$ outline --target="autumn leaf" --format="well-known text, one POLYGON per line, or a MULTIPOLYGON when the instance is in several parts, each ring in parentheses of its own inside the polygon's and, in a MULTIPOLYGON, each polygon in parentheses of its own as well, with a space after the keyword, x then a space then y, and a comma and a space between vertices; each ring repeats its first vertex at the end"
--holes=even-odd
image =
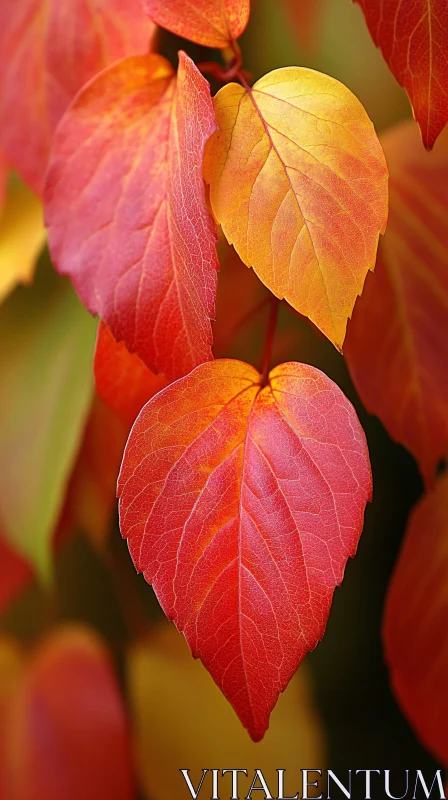
POLYGON ((94 370, 97 390, 84 433, 82 444, 68 490, 67 504, 72 517, 96 547, 102 547, 107 539, 113 513, 116 508, 116 484, 125 445, 131 426, 144 404, 168 383, 163 375, 154 375, 135 354, 130 354, 123 343, 117 343, 104 323, 100 322, 98 327, 94 361, 94 370))
MULTIPOLYGON (((10 606, 29 588, 36 578, 36 573, 30 562, 14 549, 9 543, 1 530, 0 533, 0 616, 9 610, 10 606)), ((71 510, 64 506, 52 535, 51 546, 54 553, 58 553, 66 542, 75 531, 76 518, 71 514, 71 510)))
POLYGON ((250 88, 231 83, 220 90, 214 101, 219 130, 212 136, 207 147, 204 165, 206 179, 211 187, 211 202, 214 214, 229 242, 234 245, 245 264, 252 266, 265 285, 279 298, 284 298, 299 312, 309 317, 338 348, 342 347, 347 323, 357 296, 361 293, 367 272, 374 267, 379 232, 384 232, 387 213, 387 169, 383 153, 372 125, 360 103, 347 88, 332 78, 309 69, 292 67, 271 72, 250 88))
POLYGON ((241 35, 248 22, 250 11, 250 0, 197 0, 193 3, 189 0, 143 0, 144 6, 149 16, 154 22, 176 34, 199 44, 215 48, 225 48, 241 35))
POLYGON ((448 650, 446 633, 448 624, 448 474, 444 474, 430 494, 426 495, 413 511, 403 545, 390 586, 386 603, 383 634, 386 660, 389 667, 391 684, 402 709, 424 744, 443 765, 448 766, 448 730, 446 724, 448 713, 448 697, 446 677, 448 669, 448 650))
POLYGON ((118 341, 123 340, 130 351, 135 352, 154 370, 164 372, 169 379, 188 373, 195 365, 211 358, 211 319, 213 315, 218 264, 215 250, 216 232, 206 205, 201 169, 204 143, 216 127, 209 86, 187 55, 180 53, 177 81, 169 63, 162 56, 150 55, 123 60, 104 72, 79 95, 58 128, 46 189, 46 214, 52 258, 60 272, 70 276, 81 299, 93 315, 98 313, 118 341))
POLYGON ((114 512, 117 508, 116 493, 116 485, 124 449, 130 426, 95 395, 92 404, 74 469, 70 479, 65 502, 65 511, 73 527, 81 530, 95 547, 101 549, 108 539, 114 512))
POLYGON ((366 408, 379 416, 392 437, 406 446, 416 458, 426 482, 430 484, 434 479, 437 463, 448 451, 448 340, 441 332, 448 329, 448 234, 446 226, 446 209, 448 205, 448 131, 444 133, 430 155, 421 147, 418 132, 411 121, 396 127, 382 138, 391 174, 391 192, 389 221, 386 235, 380 244, 377 265, 374 275, 368 277, 363 295, 358 301, 349 327, 344 351, 355 385, 366 408))
POLYGON ((28 283, 32 280, 36 266, 37 259, 46 239, 46 234, 43 222, 42 206, 40 201, 24 184, 17 181, 10 181, 7 191, 5 204, 0 213, 0 303, 18 283, 28 283))
POLYGON ((52 135, 58 121, 78 90, 99 71, 119 58, 147 51, 153 30, 142 10, 139 0, 63 0, 2 0, 0 9, 0 142, 7 160, 34 192, 40 195, 50 149, 52 135))
POLYGON ((130 427, 144 404, 156 393, 167 385, 167 381, 163 375, 154 375, 138 356, 129 352, 123 343, 117 343, 108 328, 100 321, 98 329, 94 361, 94 368, 97 393, 106 404, 130 427))
POLYGON ((42 577, 47 577, 50 570, 50 541, 63 504, 66 486, 75 460, 92 394, 92 358, 96 325, 82 307, 69 284, 48 271, 42 272, 31 289, 20 289, 2 306, 0 316, 1 365, 0 409, 0 472, 2 476, 2 491, 0 495, 0 528, 12 547, 34 565, 42 577))
POLYGON ((90 630, 77 627, 66 627, 54 631, 38 648, 24 668, 7 700, 0 742, 4 768, 2 797, 39 800, 97 800, 102 797, 111 800, 130 800, 134 798, 128 724, 117 680, 107 651, 101 639, 90 630))
POLYGON ((4 613, 15 599, 31 583, 33 576, 33 572, 29 563, 10 546, 4 536, 0 532, 0 616, 4 613))
POLYGON ((185 636, 194 656, 201 659, 255 741, 263 738, 273 706, 307 652, 314 648, 324 633, 334 587, 342 581, 346 560, 355 552, 363 521, 364 508, 372 490, 366 441, 352 406, 333 382, 311 366, 289 363, 272 370, 268 385, 262 387, 260 376, 251 366, 238 361, 220 360, 201 365, 190 375, 163 390, 146 405, 135 422, 125 450, 118 487, 121 529, 137 568, 153 586, 161 606, 185 636))
MULTIPOLYGON (((302 784, 301 766, 312 764, 322 770, 325 766, 325 752, 323 732, 314 705, 310 677, 303 666, 292 680, 273 713, 270 728, 263 742, 255 744, 250 741, 224 698, 202 665, 192 659, 184 640, 171 625, 161 625, 152 633, 148 642, 140 642, 132 647, 127 657, 127 686, 133 715, 137 770, 147 797, 156 800, 188 796, 184 779, 179 769, 187 764, 193 784, 197 786, 205 764, 244 765, 249 777, 239 776, 240 797, 246 797, 255 769, 261 769, 271 791, 278 785, 278 763, 285 769, 285 797, 302 784)), ((220 776, 220 797, 230 797, 232 775, 220 776)), ((211 796, 211 771, 204 781, 202 795, 211 796)))
POLYGON ((376 45, 381 48, 382 53, 389 67, 400 85, 407 91, 413 108, 415 118, 419 124, 424 144, 427 149, 431 149, 448 120, 448 7, 445 0, 414 0, 411 4, 400 0, 355 0, 363 10, 370 33, 376 45))

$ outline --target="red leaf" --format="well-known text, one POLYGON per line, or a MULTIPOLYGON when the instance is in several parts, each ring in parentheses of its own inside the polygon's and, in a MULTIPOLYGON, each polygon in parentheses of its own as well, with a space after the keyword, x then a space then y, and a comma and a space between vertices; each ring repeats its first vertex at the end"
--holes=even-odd
POLYGON ((123 343, 117 343, 107 327, 100 321, 98 330, 94 362, 94 368, 97 393, 106 404, 126 423, 130 426, 145 403, 156 393, 167 385, 167 381, 163 375, 154 375, 136 354, 131 354, 123 343))
POLYGON ((18 595, 31 583, 34 574, 29 562, 13 550, 5 538, 0 535, 0 616, 4 612, 18 595))
POLYGON ((52 135, 58 121, 77 91, 95 74, 114 61, 125 56, 147 51, 153 29, 146 23, 139 0, 22 0, 1 0, 0 12, 0 141, 8 160, 35 192, 40 194, 50 149, 52 135))
POLYGON ((93 402, 89 417, 84 433, 82 444, 68 489, 65 506, 65 511, 73 526, 81 529, 95 546, 102 547, 106 541, 111 528, 112 515, 116 509, 116 484, 126 441, 131 425, 124 421, 96 396, 93 402))
MULTIPOLYGON (((35 571, 27 560, 10 545, 5 535, 0 531, 0 616, 8 610, 10 605, 20 596, 37 577, 35 571)), ((67 505, 62 509, 59 519, 52 536, 52 550, 55 555, 74 531, 74 522, 76 517, 67 505)), ((4 799, 0 790, 0 798, 4 799)))
POLYGON ((444 474, 433 490, 421 501, 412 514, 404 542, 390 586, 385 610, 384 627, 385 656, 389 666, 391 683, 400 705, 426 747, 446 766, 448 766, 448 691, 447 684, 448 662, 447 633, 448 621, 448 474, 444 474))
POLYGON ((216 48, 224 48, 240 36, 246 27, 250 12, 250 0, 197 0, 193 3, 189 0, 143 0, 147 12, 154 22, 178 35, 203 45, 216 48))
POLYGON ((119 482, 121 528, 136 566, 152 584, 163 609, 184 634, 194 655, 202 660, 255 740, 261 739, 268 725, 270 712, 306 653, 315 647, 324 632, 334 588, 342 581, 345 563, 355 552, 362 526, 365 505, 371 494, 371 478, 365 437, 350 403, 334 383, 313 367, 289 362, 271 371, 269 386, 261 387, 259 373, 240 361, 221 360, 199 366, 192 374, 163 390, 145 406, 133 427, 125 452, 119 482))
POLYGON ((60 272, 70 275, 81 299, 93 314, 99 313, 117 340, 124 340, 130 352, 137 352, 154 371, 162 371, 170 378, 185 374, 200 362, 211 359, 211 319, 213 315, 218 264, 215 251, 216 233, 206 205, 201 166, 205 142, 216 127, 208 84, 188 57, 181 51, 177 82, 169 64, 162 56, 150 55, 123 60, 98 76, 79 95, 58 127, 46 190, 46 213, 52 257, 60 272))
POLYGON ((401 0, 355 0, 362 8, 372 37, 376 45, 380 47, 384 57, 396 79, 407 92, 413 107, 414 115, 420 127, 424 144, 427 149, 431 149, 436 139, 448 120, 448 6, 445 0, 414 0, 408 3, 401 0))
POLYGON ((99 638, 88 630, 69 628, 55 632, 38 650, 10 698, 3 730, 2 752, 4 757, 4 797, 16 800, 73 800, 129 800, 133 798, 131 757, 125 712, 118 685, 108 654, 99 638))
POLYGON ((344 348, 351 374, 361 398, 369 411, 378 415, 393 438, 404 444, 415 456, 427 483, 433 482, 438 461, 448 450, 448 338, 440 332, 448 330, 448 232, 446 224, 446 209, 448 205, 448 129, 442 136, 431 154, 426 153, 421 145, 416 127, 411 121, 398 126, 382 138, 391 174, 389 220, 386 234, 379 245, 377 265, 374 273, 368 276, 363 294, 357 301, 344 348))

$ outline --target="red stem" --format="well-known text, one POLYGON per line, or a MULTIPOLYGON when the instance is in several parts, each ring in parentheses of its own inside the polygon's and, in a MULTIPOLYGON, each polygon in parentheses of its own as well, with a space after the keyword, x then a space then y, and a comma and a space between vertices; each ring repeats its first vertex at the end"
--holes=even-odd
POLYGON ((261 386, 263 387, 267 385, 269 381, 269 370, 271 362, 274 337, 277 322, 279 303, 278 297, 272 296, 271 301, 271 307, 266 335, 263 358, 263 362, 261 376, 261 386))
POLYGON ((227 51, 223 51, 225 61, 227 52, 234 56, 229 60, 227 60, 225 66, 223 66, 215 62, 202 62, 196 65, 203 74, 212 76, 216 80, 223 85, 236 79, 241 80, 242 75, 246 79, 250 79, 249 73, 242 69, 242 55, 240 50, 236 41, 232 40, 227 51))

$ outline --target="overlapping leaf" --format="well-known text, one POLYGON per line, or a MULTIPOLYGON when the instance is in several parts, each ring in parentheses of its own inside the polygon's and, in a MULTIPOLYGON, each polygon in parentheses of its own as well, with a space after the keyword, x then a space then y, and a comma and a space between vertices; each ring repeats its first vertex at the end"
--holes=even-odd
POLYGON ((368 277, 363 295, 357 302, 344 349, 353 380, 367 409, 379 416, 393 438, 404 444, 415 455, 427 483, 433 480, 437 463, 448 451, 448 339, 444 332, 448 331, 448 235, 445 212, 448 207, 448 131, 444 133, 430 155, 421 146, 417 128, 410 122, 396 127, 382 139, 391 172, 391 197, 389 221, 386 235, 380 244, 377 267, 374 274, 368 277))
POLYGON ((290 362, 271 371, 268 385, 262 387, 258 372, 240 361, 220 360, 201 365, 190 375, 166 388, 146 405, 135 422, 125 452, 119 482, 121 531, 127 540, 136 567, 152 585, 165 612, 183 632, 195 656, 200 657, 254 739, 263 737, 271 710, 302 659, 323 635, 335 586, 341 582, 346 561, 355 552, 363 521, 364 508, 372 490, 366 440, 352 407, 334 383, 315 368, 290 362))
POLYGON ((203 45, 216 48, 224 48, 241 35, 248 22, 250 10, 250 0, 196 0, 192 2, 188 0, 143 0, 144 6, 151 19, 156 23, 181 36, 203 45))
MULTIPOLYGON (((41 644, 28 663, 21 663, 14 651, 8 657, 13 669, 9 669, 11 689, 5 700, 0 721, 0 788, 2 797, 20 800, 62 800, 97 800, 102 797, 111 800, 130 800, 134 797, 129 735, 124 706, 110 659, 102 641, 91 631, 78 628, 66 628, 57 630, 41 644)), ((5 646, 0 644, 0 676, 3 670, 5 646)))
POLYGON ((211 327, 216 289, 217 258, 215 249, 216 235, 206 204, 201 168, 204 144, 216 126, 208 84, 187 56, 181 52, 177 80, 168 62, 160 56, 150 55, 123 60, 104 72, 79 95, 57 130, 46 190, 46 216, 53 259, 60 272, 69 274, 83 302, 92 313, 98 313, 118 341, 124 340, 129 350, 137 353, 152 368, 172 378, 185 374, 200 362, 211 358, 211 327))
MULTIPOLYGON (((153 800, 189 796, 184 779, 179 770, 172 769, 173 764, 187 764, 195 788, 199 782, 204 764, 243 764, 250 777, 239 776, 239 798, 246 797, 255 769, 261 769, 273 795, 277 795, 278 764, 282 763, 285 774, 284 796, 291 795, 301 783, 301 766, 311 764, 320 769, 325 767, 324 737, 313 701, 311 681, 303 666, 292 680, 273 713, 269 731, 262 743, 252 743, 216 686, 201 664, 193 660, 182 637, 168 624, 154 631, 149 641, 135 645, 129 654, 127 667, 128 689, 134 720, 137 768, 147 797, 153 800)), ((220 776, 220 797, 231 797, 232 775, 220 776)), ((211 796, 211 771, 208 771, 200 795, 211 796)))
POLYGON ((376 45, 380 47, 385 59, 398 82, 406 89, 412 104, 415 118, 419 124, 425 146, 430 150, 436 139, 448 121, 448 6, 445 0, 413 0, 409 3, 402 0, 355 0, 363 9, 370 32, 376 45))
POLYGON ((98 328, 94 362, 94 368, 97 392, 103 401, 126 423, 130 426, 145 403, 156 393, 167 385, 167 381, 163 375, 154 375, 138 356, 129 352, 123 343, 117 343, 107 327, 101 321, 98 328))
POLYGON ((2 306, 0 315, 1 367, 0 406, 0 470, 2 477, 2 490, 0 494, 0 528, 13 548, 26 557, 43 574, 49 574, 50 542, 64 499, 66 486, 75 460, 92 394, 92 359, 95 333, 94 322, 82 307, 69 284, 57 277, 42 273, 32 289, 20 289, 2 306))
POLYGON ((448 643, 447 639, 448 615, 448 473, 440 479, 434 489, 424 498, 413 512, 402 550, 391 582, 385 611, 384 630, 385 656, 389 666, 391 683, 401 707, 423 742, 444 765, 448 766, 448 731, 446 723, 448 712, 448 693, 446 676, 448 671, 448 643))
POLYGON ((130 426, 95 395, 84 432, 81 446, 68 488, 65 505, 65 511, 73 529, 77 528, 86 534, 95 547, 103 547, 110 532, 113 515, 117 508, 116 493, 116 484, 123 453, 130 426))
POLYGON ((259 277, 271 291, 308 317, 340 348, 344 340, 347 318, 351 315, 356 298, 361 293, 367 272, 374 267, 379 232, 384 232, 387 213, 387 170, 383 153, 372 125, 359 101, 338 81, 309 69, 291 67, 270 72, 250 89, 234 84, 225 85, 214 99, 219 129, 210 140, 206 150, 205 175, 211 186, 211 200, 213 211, 227 238, 248 266, 253 266, 259 277))
POLYGON ((43 223, 42 205, 35 195, 22 183, 12 181, 7 189, 5 205, 0 211, 0 303, 18 283, 27 283, 32 280, 34 273, 38 256, 46 239, 46 235, 43 223))
POLYGON ((114 61, 125 56, 147 52, 152 31, 138 0, 65 0, 61 3, 57 0, 2 0, 0 9, 0 141, 7 159, 36 193, 40 194, 55 126, 77 91, 95 74, 114 61))

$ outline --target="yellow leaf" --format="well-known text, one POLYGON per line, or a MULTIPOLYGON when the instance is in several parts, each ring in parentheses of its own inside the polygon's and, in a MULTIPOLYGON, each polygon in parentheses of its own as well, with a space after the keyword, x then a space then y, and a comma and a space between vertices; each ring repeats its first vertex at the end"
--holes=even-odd
MULTIPOLYGON (((147 797, 156 800, 186 797, 189 793, 180 769, 189 768, 192 782, 197 786, 204 768, 246 768, 250 776, 240 776, 240 797, 247 795, 255 769, 262 769, 268 785, 277 789, 277 768, 285 769, 285 794, 294 794, 301 785, 301 768, 325 768, 323 737, 311 696, 308 674, 302 667, 281 696, 271 718, 270 727, 262 742, 255 744, 241 725, 235 713, 200 662, 193 660, 183 637, 170 625, 162 624, 148 643, 135 646, 128 658, 128 687, 134 719, 136 755, 140 781, 147 797)), ((229 774, 219 779, 227 789, 219 795, 230 796, 231 778, 229 774)), ((207 788, 211 788, 211 777, 209 773, 207 788)))
POLYGON ((11 181, 6 192, 5 204, 0 215, 0 303, 18 283, 29 283, 33 278, 37 258, 43 246, 46 236, 43 220, 42 206, 39 200, 24 184, 17 181, 11 181))
POLYGON ((212 209, 228 240, 235 248, 246 265, 252 266, 265 285, 279 298, 284 298, 299 312, 309 317, 340 350, 356 298, 361 293, 368 270, 374 269, 379 232, 384 232, 387 216, 387 168, 385 158, 372 124, 360 102, 346 87, 334 79, 310 69, 291 67, 276 70, 265 76, 251 88, 229 83, 214 97, 218 129, 208 142, 204 164, 205 179, 209 183, 212 209))

